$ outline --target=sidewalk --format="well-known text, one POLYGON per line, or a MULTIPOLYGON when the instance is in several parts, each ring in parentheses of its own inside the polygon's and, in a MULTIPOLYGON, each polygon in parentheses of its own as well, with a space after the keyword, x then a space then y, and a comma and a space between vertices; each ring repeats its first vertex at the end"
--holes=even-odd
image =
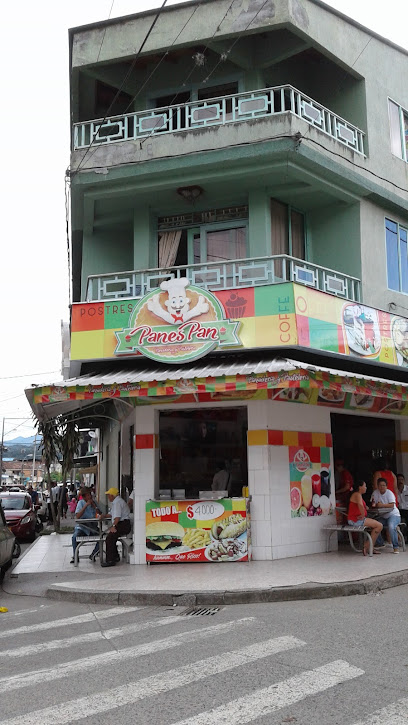
POLYGON ((114 568, 105 569, 83 557, 77 568, 69 563, 72 555, 71 536, 51 534, 37 539, 7 578, 6 589, 11 593, 40 593, 51 598, 82 602, 111 604, 178 605, 189 606, 284 601, 365 594, 408 583, 408 551, 395 556, 391 549, 384 549, 381 556, 364 557, 353 552, 348 548, 342 551, 310 555, 287 559, 229 564, 190 564, 130 565, 122 562, 114 568))

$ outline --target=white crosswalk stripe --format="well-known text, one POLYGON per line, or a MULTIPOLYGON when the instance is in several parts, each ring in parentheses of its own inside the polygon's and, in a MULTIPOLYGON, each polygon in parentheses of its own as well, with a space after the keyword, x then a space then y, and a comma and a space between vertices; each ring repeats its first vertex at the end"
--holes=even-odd
POLYGON ((408 725, 408 698, 404 698, 383 708, 369 715, 366 719, 357 721, 354 725, 408 725))
POLYGON ((247 617, 216 625, 190 630, 164 639, 123 649, 119 651, 104 653, 60 664, 54 667, 41 670, 37 670, 5 678, 0 678, 0 692, 5 692, 41 683, 50 682, 87 670, 92 671, 93 666, 110 666, 125 660, 148 655, 185 644, 232 631, 254 621, 255 617, 247 617))
MULTIPOLYGON (((180 616, 169 616, 150 621, 124 625, 124 626, 101 631, 86 633, 81 633, 80 641, 82 645, 86 643, 101 641, 115 638, 158 627, 166 626, 177 623, 181 624, 190 622, 187 618, 180 618, 180 616)), ((2 650, 2 657, 20 657, 34 655, 44 652, 74 647, 78 647, 78 641, 72 637, 68 637, 47 642, 24 646, 14 649, 2 650)))
POLYGON ((174 725, 218 725, 225 722, 241 725, 251 722, 257 718, 268 715, 276 711, 300 701, 309 696, 317 694, 346 681, 363 675, 364 671, 342 660, 338 660, 310 670, 266 688, 257 690, 249 695, 240 698, 213 709, 174 723, 174 725))
POLYGON ((142 607, 117 607, 110 609, 87 613, 59 620, 49 621, 36 624, 28 625, 0 632, 0 638, 10 637, 16 635, 35 632, 43 630, 48 630, 54 628, 62 628, 66 626, 81 624, 92 621, 101 621, 111 617, 118 616, 132 612, 139 611, 142 607))
POLYGON ((3 721, 1 725, 64 725, 90 716, 94 716, 146 698, 153 697, 172 690, 223 672, 227 672, 234 668, 252 663, 269 656, 305 645, 305 642, 290 636, 284 636, 252 645, 230 652, 224 653, 221 659, 212 657, 188 664, 180 668, 161 673, 159 677, 155 675, 141 679, 137 682, 122 686, 87 697, 80 698, 71 702, 47 708, 18 717, 3 721))
POLYGON ((17 611, 10 611, 6 613, 4 613, 2 617, 2 622, 3 620, 7 621, 8 618, 24 615, 35 613, 51 607, 56 605, 41 605, 37 608, 29 609, 24 609, 17 611))

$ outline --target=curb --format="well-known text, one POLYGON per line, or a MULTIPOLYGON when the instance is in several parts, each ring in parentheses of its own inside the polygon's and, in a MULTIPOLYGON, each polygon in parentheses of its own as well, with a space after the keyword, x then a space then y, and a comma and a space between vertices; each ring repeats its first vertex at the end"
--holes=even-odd
POLYGON ((277 588, 229 591, 181 592, 164 590, 160 591, 124 591, 100 590, 96 592, 80 588, 74 589, 55 584, 49 587, 46 592, 47 597, 54 600, 98 604, 173 606, 192 606, 227 605, 280 602, 332 598, 348 596, 374 594, 387 589, 408 584, 408 569, 390 574, 381 575, 355 581, 326 584, 311 584, 277 588))

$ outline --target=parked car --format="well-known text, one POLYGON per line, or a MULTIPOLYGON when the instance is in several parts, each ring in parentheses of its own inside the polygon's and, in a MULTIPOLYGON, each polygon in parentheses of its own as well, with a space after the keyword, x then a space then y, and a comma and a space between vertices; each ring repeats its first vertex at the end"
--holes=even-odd
POLYGON ((48 503, 46 497, 42 491, 37 491, 38 495, 37 500, 35 507, 37 512, 37 516, 39 517, 42 522, 46 521, 48 517, 48 503))
POLYGON ((34 542, 37 522, 37 515, 31 497, 28 493, 7 491, 9 492, 0 491, 0 502, 3 508, 7 525, 17 538, 26 539, 34 542))
POLYGON ((18 556, 20 551, 19 547, 15 551, 15 545, 16 541, 15 536, 7 526, 5 516, 1 504, 0 505, 0 580, 1 582, 6 571, 11 565, 13 556, 18 556))

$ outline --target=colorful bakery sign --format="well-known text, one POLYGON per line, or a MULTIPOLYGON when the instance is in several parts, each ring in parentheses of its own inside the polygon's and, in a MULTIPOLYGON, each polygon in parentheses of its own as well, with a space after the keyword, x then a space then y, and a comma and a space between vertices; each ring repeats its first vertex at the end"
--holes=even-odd
POLYGON ((133 310, 129 320, 129 327, 115 333, 118 343, 115 350, 115 356, 138 352, 154 360, 178 363, 196 359, 205 355, 216 347, 234 346, 241 345, 236 333, 239 322, 233 322, 227 319, 223 307, 217 298, 208 291, 190 284, 187 278, 166 280, 160 284, 160 291, 152 291, 140 300, 133 310))
POLYGON ((297 346, 316 349, 397 366, 408 367, 408 319, 369 307, 360 303, 345 300, 299 284, 287 283, 209 292, 197 286, 190 285, 185 278, 162 283, 161 288, 150 292, 141 299, 120 300, 113 302, 76 303, 72 306, 71 329, 71 360, 93 360, 144 355, 169 362, 197 359, 213 349, 229 347, 249 350, 297 346))
POLYGON ((146 561, 162 563, 226 562, 245 561, 250 560, 250 533, 249 500, 244 498, 193 501, 195 500, 146 501, 146 561))

